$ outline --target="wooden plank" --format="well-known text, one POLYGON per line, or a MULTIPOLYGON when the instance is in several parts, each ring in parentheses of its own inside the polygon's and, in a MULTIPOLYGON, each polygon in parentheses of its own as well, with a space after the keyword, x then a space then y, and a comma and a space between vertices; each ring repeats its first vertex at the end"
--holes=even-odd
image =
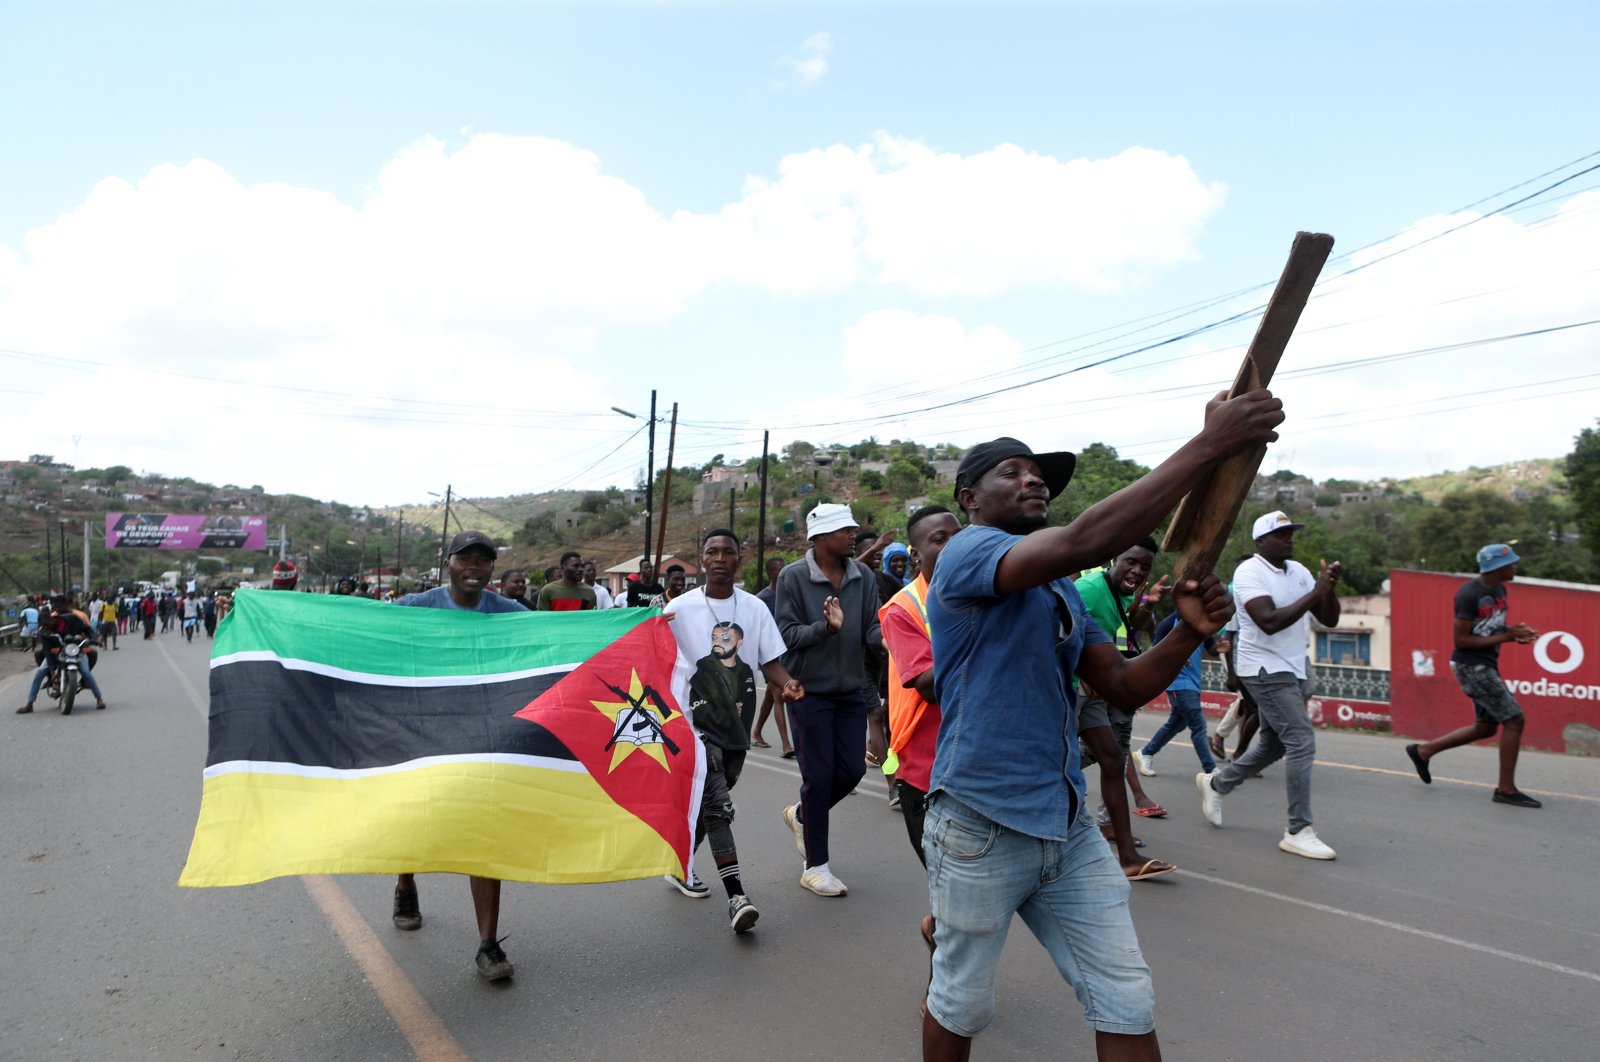
MULTIPOLYGON (((1265 445, 1221 462, 1182 499, 1163 543, 1163 551, 1182 551, 1173 578, 1202 578, 1214 571, 1230 532, 1246 500, 1266 452, 1265 445)), ((1269 384, 1335 240, 1327 234, 1301 232, 1296 235, 1285 268, 1272 295, 1228 396, 1233 398, 1269 384)))

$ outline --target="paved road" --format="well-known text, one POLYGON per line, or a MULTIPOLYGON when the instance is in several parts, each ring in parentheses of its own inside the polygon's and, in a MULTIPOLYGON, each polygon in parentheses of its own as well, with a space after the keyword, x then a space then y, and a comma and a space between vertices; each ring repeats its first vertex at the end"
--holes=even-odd
MULTIPOLYGON (((585 887, 507 886, 501 927, 520 973, 510 984, 484 985, 471 970, 476 939, 465 881, 445 875, 422 880, 423 930, 405 935, 389 926, 389 880, 359 877, 283 880, 241 889, 181 890, 175 887, 197 810, 205 740, 206 645, 130 639, 100 667, 111 709, 0 717, 0 1059, 300 1059, 889 1060, 914 1059, 925 958, 914 929, 927 895, 900 821, 872 782, 837 811, 835 866, 852 888, 848 899, 824 900, 798 889, 798 863, 777 811, 798 784, 791 764, 758 752, 740 784, 738 833, 748 886, 764 914, 756 933, 735 939, 718 900, 689 901, 656 881, 585 887)), ((1594 1060, 1600 984, 1600 763, 1533 753, 1524 758, 1523 788, 1547 794, 1542 812, 1492 805, 1493 751, 1464 749, 1439 762, 1432 788, 1416 781, 1395 739, 1322 732, 1316 782, 1318 829, 1340 854, 1328 865, 1279 853, 1283 800, 1280 769, 1227 797, 1222 831, 1199 818, 1190 751, 1169 747, 1147 785, 1171 816, 1137 824, 1152 852, 1177 862, 1185 873, 1134 887, 1134 917, 1157 980, 1160 1031, 1168 1060, 1594 1060)), ((977 1044, 982 1059, 1092 1058, 1077 1004, 1020 923, 1006 947, 998 1018, 977 1044)), ((21 704, 25 675, 0 682, 0 707, 21 704)))

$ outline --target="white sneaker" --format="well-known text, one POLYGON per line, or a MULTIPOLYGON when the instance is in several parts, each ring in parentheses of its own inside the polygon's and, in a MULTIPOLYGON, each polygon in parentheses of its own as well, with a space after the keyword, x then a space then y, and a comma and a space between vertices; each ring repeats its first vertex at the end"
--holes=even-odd
POLYGON ((1141 750, 1134 750, 1132 754, 1138 771, 1142 775, 1146 777, 1153 777, 1157 774, 1153 766, 1153 756, 1148 756, 1141 750))
POLYGON ((1279 848, 1284 851, 1311 859, 1332 860, 1336 858, 1335 851, 1319 839, 1312 826, 1305 826, 1297 834, 1286 831, 1279 843, 1279 848))
POLYGON ((1201 798, 1201 809, 1206 820, 1216 827, 1222 827, 1221 796, 1210 785, 1214 773, 1201 772, 1196 775, 1195 782, 1201 798))
POLYGON ((800 881, 801 886, 817 895, 825 897, 835 897, 847 895, 847 887, 826 867, 808 867, 802 874, 800 881))
POLYGON ((797 850, 803 861, 806 857, 804 825, 798 816, 799 803, 782 808, 782 814, 783 820, 792 832, 797 850))

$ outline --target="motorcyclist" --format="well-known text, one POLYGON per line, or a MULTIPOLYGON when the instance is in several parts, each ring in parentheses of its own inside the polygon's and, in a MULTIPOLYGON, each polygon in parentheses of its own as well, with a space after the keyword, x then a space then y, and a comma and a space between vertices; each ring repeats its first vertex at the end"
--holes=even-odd
MULTIPOLYGON (((31 683, 27 703, 17 710, 17 714, 31 713, 40 688, 50 671, 56 667, 58 658, 68 638, 78 638, 87 648, 97 644, 93 628, 72 608, 67 595, 56 595, 52 600, 52 608, 49 616, 41 621, 39 634, 42 647, 45 651, 44 659, 36 670, 31 683)), ((107 706, 92 672, 94 657, 91 649, 80 657, 80 671, 84 684, 96 697, 96 709, 103 709, 107 706)))

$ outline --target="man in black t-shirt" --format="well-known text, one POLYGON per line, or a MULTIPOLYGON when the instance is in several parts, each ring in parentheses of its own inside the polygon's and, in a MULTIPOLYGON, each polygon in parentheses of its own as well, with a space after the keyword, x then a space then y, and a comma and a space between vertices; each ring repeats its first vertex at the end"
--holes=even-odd
POLYGON ((1491 737, 1500 730, 1499 779, 1493 794, 1494 802, 1535 809, 1543 804, 1517 789, 1514 778, 1524 724, 1524 715, 1505 685, 1498 668, 1499 647, 1508 640, 1528 645, 1539 635, 1524 623, 1508 624, 1505 585, 1515 579, 1518 556, 1507 544, 1492 544, 1481 549, 1477 556, 1480 575, 1464 584, 1455 596, 1454 609, 1452 668, 1461 687, 1474 704, 1475 722, 1428 742, 1406 746, 1406 751, 1423 783, 1431 784, 1430 760, 1440 752, 1491 737))
POLYGON ((625 603, 626 607, 648 607, 652 598, 665 593, 665 587, 657 582, 655 564, 647 557, 640 561, 638 576, 627 583, 625 603))

